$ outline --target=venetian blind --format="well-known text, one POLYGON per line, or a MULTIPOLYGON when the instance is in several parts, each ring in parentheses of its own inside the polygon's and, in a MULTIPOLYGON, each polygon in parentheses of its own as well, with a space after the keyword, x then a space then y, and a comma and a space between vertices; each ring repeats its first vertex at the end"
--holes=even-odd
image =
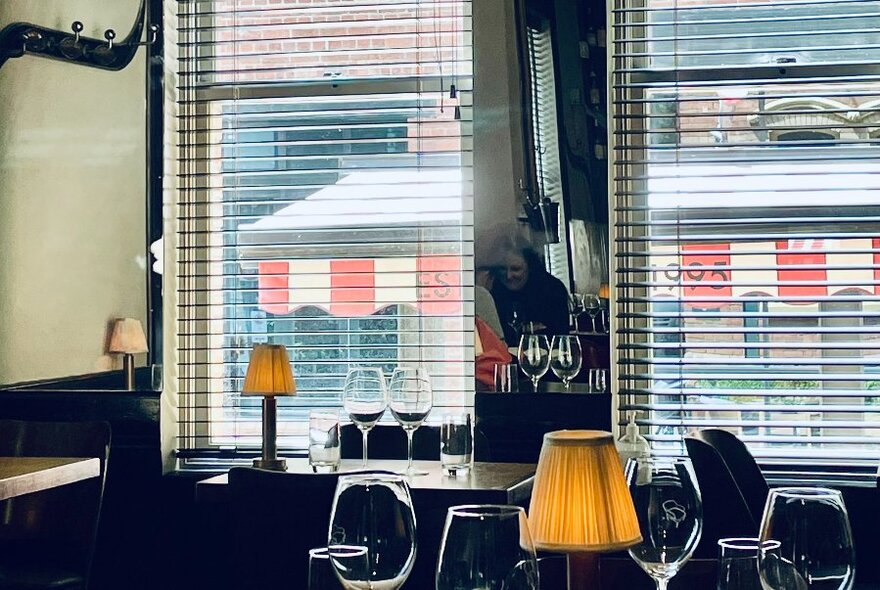
POLYGON ((829 467, 847 473, 873 472, 880 453, 880 246, 880 51, 876 42, 880 24, 880 2, 859 0, 744 1, 615 0, 609 21, 613 32, 612 90, 613 266, 616 283, 616 369, 621 421, 631 411, 656 449, 678 452, 682 433, 693 428, 718 427, 729 429, 745 440, 754 454, 769 467, 809 463, 806 473, 829 467))
POLYGON ((259 399, 239 396, 252 345, 263 341, 287 345, 297 383, 297 396, 279 399, 279 447, 285 449, 305 448, 308 408, 339 407, 344 376, 352 366, 379 366, 388 373, 400 363, 426 366, 433 378, 435 408, 472 405, 473 369, 472 37, 470 0, 180 0, 178 4, 180 189, 178 267, 179 446, 184 456, 252 454, 260 446, 259 399))
POLYGON ((526 26, 530 71, 532 118, 532 130, 535 153, 534 155, 539 199, 547 198, 559 205, 559 242, 546 245, 548 271, 568 286, 571 281, 571 274, 569 266, 566 216, 564 207, 559 135, 558 128, 556 81, 551 28, 546 20, 539 24, 526 26))

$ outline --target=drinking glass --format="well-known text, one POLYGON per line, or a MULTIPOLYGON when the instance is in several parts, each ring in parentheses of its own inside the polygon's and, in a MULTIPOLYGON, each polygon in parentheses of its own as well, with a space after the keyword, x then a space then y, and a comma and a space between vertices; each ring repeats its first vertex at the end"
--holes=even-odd
POLYGON ((607 369, 593 368, 589 370, 588 385, 589 392, 605 392, 607 389, 607 369))
POLYGON ((760 529, 760 540, 765 541, 774 540, 780 542, 778 562, 759 555, 759 569, 764 590, 847 590, 853 587, 855 576, 855 565, 853 541, 847 511, 840 491, 825 488, 799 487, 771 489, 766 501, 760 529))
POLYGON ((328 548, 317 548, 309 550, 309 575, 308 590, 331 590, 344 589, 336 576, 330 560, 331 554, 348 569, 357 568, 365 572, 367 563, 367 552, 365 547, 343 546, 335 546, 328 548))
POLYGON ((339 467, 341 455, 339 415, 337 411, 321 410, 310 410, 309 415, 309 445, 308 449, 310 466, 316 471, 326 469, 333 472, 339 467))
POLYGON ((392 375, 389 391, 389 406, 394 417, 406 432, 408 444, 408 463, 406 471, 407 475, 424 475, 428 472, 414 470, 413 464, 413 435, 431 411, 433 398, 430 377, 425 369, 418 367, 398 367, 392 375))
POLYGON ((456 506, 449 508, 444 527, 436 575, 436 590, 478 589, 483 590, 539 590, 536 554, 524 511, 521 507, 500 505, 456 506))
POLYGON ((553 337, 551 345, 550 366, 553 372, 562 381, 566 391, 570 390, 570 382, 579 373, 582 363, 582 353, 580 343, 577 336, 567 335, 557 335, 553 337))
POLYGON ((388 398, 385 380, 381 369, 377 368, 358 367, 349 370, 345 382, 343 394, 343 405, 351 420, 362 432, 363 461, 361 466, 366 467, 368 454, 368 433, 381 417, 388 405, 388 398))
POLYGON ((595 294, 583 294, 583 306, 589 317, 591 322, 591 331, 596 334, 598 331, 596 323, 596 316, 600 313, 601 305, 599 297, 595 294))
POLYGON ((347 590, 398 590, 409 576, 416 558, 416 523, 409 487, 403 475, 373 473, 343 476, 339 478, 333 502, 328 535, 328 546, 351 546, 366 548, 367 567, 358 567, 358 563, 340 559, 331 552, 331 562, 338 578, 347 590))
POLYGON ((719 554, 717 590, 763 590, 759 576, 758 563, 759 553, 763 553, 767 556, 774 555, 778 557, 779 541, 766 541, 762 543, 758 538, 727 538, 718 540, 719 554))
POLYGON ((461 414, 444 416, 440 429, 440 456, 441 466, 449 475, 455 475, 459 471, 470 469, 473 453, 473 438, 471 416, 465 413, 461 414))
POLYGON ((494 368, 494 391, 499 392, 513 392, 518 390, 517 374, 517 370, 515 365, 511 363, 495 363, 494 368))
POLYGON ((520 339, 518 354, 519 365, 523 373, 531 379, 535 393, 537 393, 539 381, 546 373, 549 368, 550 362, 550 357, 548 341, 546 335, 528 334, 524 334, 520 339))
POLYGON ((638 518, 643 541, 628 550, 630 555, 655 582, 658 590, 665 590, 669 581, 691 557, 699 541, 702 529, 702 506, 700 493, 689 459, 672 457, 635 457, 628 461, 626 471, 627 480, 638 518))

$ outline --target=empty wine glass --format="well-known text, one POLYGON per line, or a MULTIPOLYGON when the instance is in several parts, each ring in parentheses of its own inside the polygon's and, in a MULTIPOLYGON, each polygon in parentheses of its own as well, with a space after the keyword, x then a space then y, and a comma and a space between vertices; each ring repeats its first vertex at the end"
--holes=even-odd
POLYGON ((483 590, 535 590, 539 588, 536 555, 524 511, 521 507, 500 505, 485 505, 481 506, 457 506, 449 508, 444 528, 436 575, 436 590, 478 589, 483 590))
POLYGON ((769 559, 771 555, 778 557, 779 541, 768 541, 762 542, 756 538, 724 538, 718 540, 719 552, 717 579, 717 590, 763 590, 759 574, 758 564, 759 554, 763 553, 765 557, 769 559))
POLYGON ((702 528, 702 506, 700 492, 689 460, 685 458, 667 457, 639 457, 628 460, 626 471, 627 481, 639 521, 642 538, 642 542, 628 550, 630 555, 655 582, 658 590, 665 590, 669 581, 691 557, 700 539, 702 528))
POLYGON ((385 380, 381 369, 377 368, 358 367, 349 370, 345 382, 343 394, 343 405, 351 420, 362 431, 363 460, 362 465, 366 468, 368 455, 368 433, 381 417, 388 405, 388 398, 385 380))
POLYGON ((395 418, 407 434, 408 446, 408 463, 406 473, 410 475, 424 475, 428 472, 416 471, 413 467, 413 435, 431 411, 433 399, 430 377, 425 369, 418 367, 400 367, 395 370, 392 376, 389 391, 389 406, 395 418))
POLYGON ((549 368, 550 362, 550 357, 548 341, 546 335, 528 334, 524 334, 520 339, 518 354, 519 365, 524 374, 531 379, 535 393, 537 393, 539 381, 546 373, 549 368))
POLYGON ((855 564, 852 534, 846 508, 840 491, 826 488, 789 487, 770 490, 765 505, 759 537, 764 542, 774 540, 779 542, 778 559, 759 555, 759 569, 764 590, 847 590, 853 587, 855 576, 855 564))
POLYGON ((565 390, 569 390, 571 380, 579 373, 582 363, 582 353, 580 343, 577 336, 567 335, 558 335, 553 337, 551 345, 550 366, 553 372, 558 378, 562 380, 565 390))
POLYGON ((583 306, 589 317, 591 322, 591 331, 594 333, 598 332, 596 321, 596 316, 600 313, 601 305, 599 297, 595 294, 583 294, 583 306))
POLYGON ((338 558, 334 551, 329 555, 337 577, 347 590, 398 590, 408 578, 416 558, 416 523, 409 487, 404 477, 399 475, 374 473, 344 476, 339 478, 334 498, 328 534, 328 547, 343 546, 365 547, 367 555, 366 567, 361 566, 359 561, 338 558))

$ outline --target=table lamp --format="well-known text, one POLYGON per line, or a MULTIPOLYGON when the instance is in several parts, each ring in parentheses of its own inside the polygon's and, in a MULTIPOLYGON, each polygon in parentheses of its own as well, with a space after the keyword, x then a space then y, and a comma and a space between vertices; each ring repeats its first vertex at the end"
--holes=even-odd
POLYGON ((149 352, 143 327, 139 320, 131 318, 121 318, 114 321, 108 351, 112 353, 123 353, 123 367, 126 390, 135 390, 134 354, 149 352))
POLYGON ((262 407, 262 457, 253 461, 254 467, 270 470, 286 471, 286 460, 277 458, 277 413, 276 396, 295 395, 296 386, 286 348, 282 345, 268 344, 257 344, 252 350, 241 395, 256 395, 263 396, 262 407))
POLYGON ((642 539, 636 514, 612 435, 608 432, 585 430, 563 430, 545 434, 535 477, 529 512, 529 525, 536 549, 554 552, 566 553, 568 558, 568 588, 580 590, 600 587, 598 572, 598 553, 618 551, 639 543, 642 539))

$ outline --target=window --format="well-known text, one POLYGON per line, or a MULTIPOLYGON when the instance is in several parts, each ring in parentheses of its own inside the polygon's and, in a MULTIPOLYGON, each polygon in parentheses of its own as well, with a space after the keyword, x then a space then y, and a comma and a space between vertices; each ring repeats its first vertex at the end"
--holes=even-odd
POLYGON ((180 211, 178 218, 178 297, 179 448, 184 459, 255 454, 260 445, 260 400, 239 396, 252 344, 270 341, 288 346, 297 382, 297 396, 279 399, 279 447, 304 449, 309 408, 338 407, 346 370, 357 365, 378 366, 389 372, 398 364, 419 363, 432 373, 436 408, 469 406, 473 379, 472 72, 470 0, 428 2, 393 0, 183 0, 178 3, 178 112, 180 211))
POLYGON ((810 463, 809 472, 834 468, 843 475, 874 474, 880 453, 880 399, 877 395, 880 351, 880 173, 876 118, 880 86, 880 55, 871 33, 880 27, 879 3, 852 0, 713 2, 615 0, 613 9, 612 118, 612 196, 617 327, 614 339, 620 416, 631 410, 658 452, 681 452, 680 433, 694 428, 723 427, 741 436, 768 470, 810 463))

